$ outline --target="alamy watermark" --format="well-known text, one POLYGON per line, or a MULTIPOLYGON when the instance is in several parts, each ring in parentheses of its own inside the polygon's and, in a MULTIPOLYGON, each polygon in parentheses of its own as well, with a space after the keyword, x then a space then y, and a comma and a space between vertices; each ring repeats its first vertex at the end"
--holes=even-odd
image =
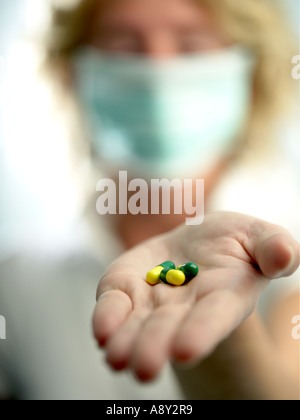
POLYGON ((0 340, 6 340, 6 321, 5 317, 1 316, 0 317, 0 340))
POLYGON ((292 319, 292 324, 295 325, 292 330, 292 338, 296 340, 300 340, 300 315, 295 315, 292 319))
POLYGON ((199 225, 203 223, 204 219, 204 179, 188 179, 184 180, 176 179, 171 180, 165 179, 152 179, 150 183, 142 179, 135 179, 128 181, 128 173, 125 171, 119 171, 119 178, 117 182, 111 179, 102 179, 97 184, 96 190, 101 193, 96 204, 97 214, 104 215, 108 214, 113 215, 119 214, 146 215, 150 214, 155 215, 161 214, 168 215, 172 214, 172 208, 174 214, 179 215, 195 216, 185 218, 186 225, 199 225))
POLYGON ((300 55, 297 55, 292 58, 292 64, 296 64, 295 65, 292 70, 292 75, 293 79, 298 80, 300 80, 300 55))

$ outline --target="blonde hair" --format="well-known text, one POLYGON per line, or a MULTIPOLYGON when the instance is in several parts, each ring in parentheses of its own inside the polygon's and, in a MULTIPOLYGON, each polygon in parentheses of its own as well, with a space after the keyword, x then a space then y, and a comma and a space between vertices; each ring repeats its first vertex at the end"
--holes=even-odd
MULTIPOLYGON (((291 75, 291 59, 296 53, 286 23, 282 16, 282 11, 273 3, 279 3, 274 0, 196 0, 201 4, 212 10, 220 25, 233 42, 240 43, 252 49, 258 58, 254 81, 254 93, 252 110, 241 147, 245 149, 245 145, 255 150, 259 155, 270 144, 268 140, 272 139, 276 121, 286 107, 288 98, 291 97, 293 82, 291 75)), ((51 26, 46 40, 47 62, 48 69, 55 70, 51 73, 57 77, 64 65, 80 45, 84 44, 86 33, 95 8, 100 7, 104 0, 79 0, 75 6, 67 9, 53 8, 51 26)))

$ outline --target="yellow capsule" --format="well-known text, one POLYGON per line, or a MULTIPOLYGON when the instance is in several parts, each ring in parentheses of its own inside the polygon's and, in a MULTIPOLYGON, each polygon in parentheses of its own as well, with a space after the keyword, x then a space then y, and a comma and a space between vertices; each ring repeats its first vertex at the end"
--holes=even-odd
POLYGON ((161 271, 165 268, 161 266, 157 266, 152 270, 147 273, 146 280, 150 285, 155 285, 159 283, 160 281, 160 277, 161 271))
POLYGON ((182 271, 178 270, 171 270, 167 272, 166 279, 168 283, 176 286, 180 286, 184 284, 186 280, 186 276, 185 275, 182 271))

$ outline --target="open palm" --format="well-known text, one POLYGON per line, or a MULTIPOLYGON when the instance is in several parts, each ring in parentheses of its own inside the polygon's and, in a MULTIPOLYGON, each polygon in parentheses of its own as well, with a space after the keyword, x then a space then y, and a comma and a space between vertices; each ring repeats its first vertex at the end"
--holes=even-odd
POLYGON ((267 287, 270 279, 291 275, 299 266, 299 245, 285 229, 245 215, 224 212, 209 215, 201 226, 193 227, 182 226, 171 233, 151 239, 124 254, 110 266, 100 282, 93 322, 95 336, 101 346, 105 347, 108 363, 117 370, 130 368, 140 380, 151 380, 158 375, 167 360, 176 360, 180 362, 192 362, 199 361, 210 354, 220 342, 224 339, 255 310, 259 295, 267 287), (199 266, 199 275, 185 286, 175 287, 164 284, 151 286, 145 282, 146 273, 165 260, 172 260, 177 265, 192 261, 199 266))

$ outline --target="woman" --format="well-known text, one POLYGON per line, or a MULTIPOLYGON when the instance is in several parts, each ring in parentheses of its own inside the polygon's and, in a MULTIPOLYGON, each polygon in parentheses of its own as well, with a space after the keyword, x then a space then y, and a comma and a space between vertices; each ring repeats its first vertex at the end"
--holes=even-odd
MULTIPOLYGON (((91 144, 86 142, 86 130, 78 134, 80 161, 93 159, 99 180, 99 172, 116 178, 120 169, 128 170, 132 178, 139 176, 144 179, 159 178, 205 178, 207 207, 211 196, 211 205, 207 209, 214 209, 214 191, 230 170, 236 170, 231 164, 235 158, 241 166, 274 154, 274 142, 284 117, 283 111, 291 99, 293 88, 291 77, 291 58, 294 54, 288 34, 280 16, 268 2, 257 5, 250 1, 238 6, 232 2, 199 2, 195 1, 175 2, 159 6, 154 2, 112 2, 110 6, 102 1, 85 1, 70 10, 58 9, 54 15, 52 28, 47 39, 47 68, 57 82, 62 83, 65 91, 67 79, 70 95, 79 99, 80 117, 88 127, 91 144), (214 79, 206 73, 216 72, 214 79), (141 135, 140 126, 147 127, 141 135), (230 67, 228 72, 218 70, 230 67), (198 142, 199 136, 207 140, 198 142), (188 165, 179 164, 185 159, 188 165)), ((184 214, 179 217, 148 217, 156 222, 151 225, 151 232, 147 232, 143 217, 119 217, 115 224, 125 245, 130 247, 143 239, 176 226, 185 220, 184 214), (132 223, 136 232, 143 233, 141 237, 132 238, 132 223)), ((95 222, 99 226, 99 216, 95 222)))
MULTIPOLYGON (((96 0, 81 2, 70 9, 55 10, 52 29, 47 44, 47 63, 53 74, 71 94, 75 91, 85 123, 89 121, 90 147, 85 136, 78 136, 85 146, 79 148, 81 161, 85 159, 114 179, 120 169, 128 171, 129 176, 148 180, 155 177, 204 178, 206 187, 205 202, 207 211, 227 209, 247 213, 279 223, 281 208, 277 215, 269 186, 280 180, 281 172, 270 176, 269 168, 278 161, 269 142, 273 137, 278 116, 290 86, 290 52, 288 39, 279 15, 268 2, 261 3, 224 1, 152 0, 118 0, 107 2, 96 0), (270 206, 265 203, 266 192, 270 206)), ((191 231, 184 227, 135 249, 116 262, 100 284, 99 297, 94 319, 94 332, 99 343, 106 346, 109 363, 117 370, 131 367, 142 381, 155 378, 170 357, 191 362, 206 361, 187 371, 176 370, 180 387, 188 398, 263 399, 297 399, 297 341, 290 339, 290 320, 298 311, 297 279, 268 287, 264 298, 269 297, 280 284, 286 292, 269 311, 265 300, 261 300, 264 310, 268 310, 269 323, 263 323, 255 310, 257 299, 271 278, 292 275, 299 263, 299 247, 285 231, 247 216, 218 213, 206 217, 205 223, 191 231), (201 290, 203 282, 182 289, 158 288, 148 294, 140 294, 144 267, 146 271, 163 255, 172 259, 196 259, 205 270, 214 274, 220 294, 211 296, 212 290, 201 290), (177 326, 192 312, 191 295, 199 293, 210 298, 196 328, 188 332, 183 328, 181 342, 190 344, 172 349, 177 326), (212 322, 203 324, 203 316, 209 316, 212 304, 221 319, 225 310, 230 309, 220 324, 212 315, 212 322), (157 357, 147 351, 154 319, 159 326, 152 329, 157 357), (198 338, 191 347, 191 338, 197 335, 199 325, 206 326, 206 333, 201 336, 206 345, 198 338), (142 310, 131 313, 128 296, 142 310), (149 310, 153 305, 153 299, 159 299, 158 312, 149 310), (123 290, 119 282, 120 272, 128 290, 123 290), (132 267, 132 260, 141 260, 139 267, 132 267)), ((121 214, 112 219, 111 235, 115 232, 116 242, 125 250, 157 234, 164 234, 184 222, 186 214, 167 215, 121 214)), ((96 252, 104 256, 101 218, 95 213, 95 199, 89 213, 96 221, 95 236, 102 238, 96 252)), ((291 198, 278 182, 277 188, 286 207, 291 198)), ((68 366, 61 356, 61 369, 66 371, 68 366)), ((155 398, 162 397, 161 391, 154 388, 155 398)), ((65 287, 66 303, 72 296, 65 287)), ((71 348, 74 339, 70 334, 68 342, 71 348)), ((284 208, 284 219, 290 217, 284 208)), ((207 282, 213 282, 206 271, 207 282)), ((76 382, 76 373, 69 373, 76 382)), ((39 383, 38 374, 32 383, 39 383)), ((63 316, 73 313, 70 308, 63 316)), ((61 388, 66 390, 69 381, 61 388)))

